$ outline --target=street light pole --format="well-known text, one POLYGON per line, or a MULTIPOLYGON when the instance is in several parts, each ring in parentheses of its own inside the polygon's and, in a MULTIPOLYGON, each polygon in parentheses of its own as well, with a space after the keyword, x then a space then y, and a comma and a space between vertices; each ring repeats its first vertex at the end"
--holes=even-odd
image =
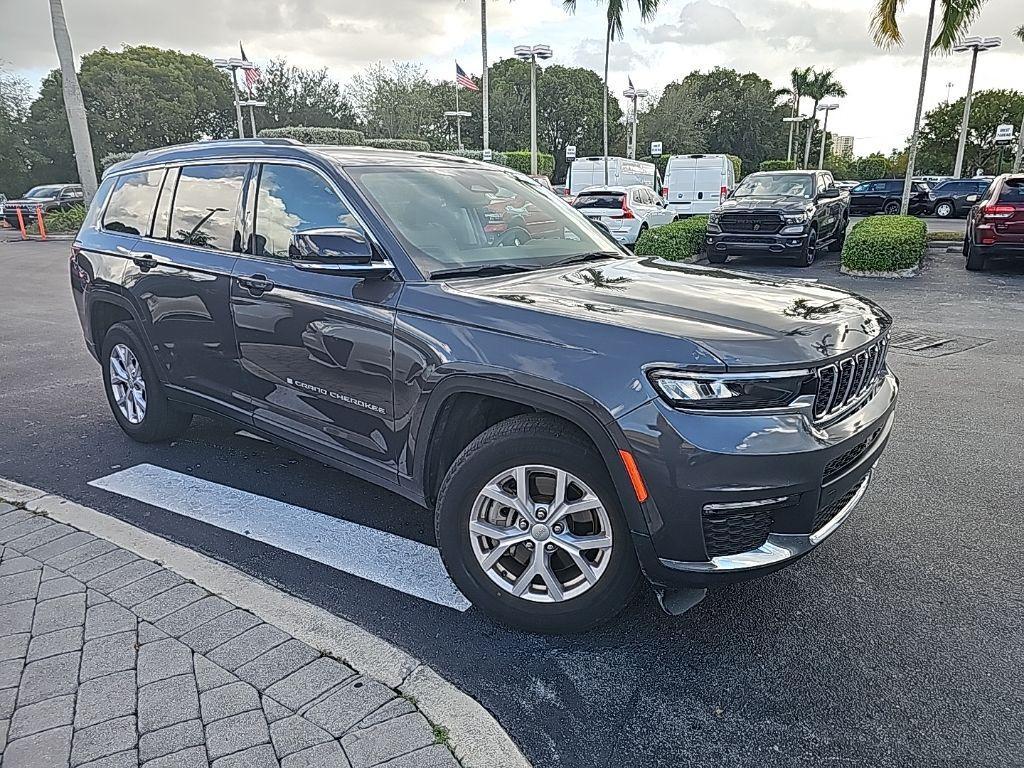
MULTIPOLYGON (((247 70, 257 68, 252 62, 239 58, 217 58, 212 61, 218 69, 230 70, 232 79, 237 122, 238 138, 245 138, 242 105, 240 97, 240 89, 237 77, 238 70, 247 70)), ((255 139, 255 126, 254 117, 250 114, 253 130, 253 136, 255 139)), ((255 106, 262 106, 258 102, 255 106)))
POLYGON ((818 107, 818 111, 824 111, 825 113, 823 124, 823 133, 821 141, 818 170, 823 169, 827 137, 827 128, 829 113, 838 108, 839 104, 827 104, 818 107))
POLYGON ((631 85, 624 91, 624 96, 632 100, 632 134, 628 156, 632 159, 636 160, 637 136, 637 128, 638 118, 637 107, 638 99, 647 97, 650 93, 645 89, 637 89, 631 85))
POLYGON ((810 117, 805 115, 796 115, 794 116, 782 118, 782 121, 790 124, 790 139, 789 150, 787 154, 787 161, 794 161, 795 165, 795 158, 793 155, 793 136, 795 127, 810 119, 810 117))
POLYGON ((553 54, 550 46, 539 44, 531 46, 516 46, 514 50, 515 56, 521 60, 529 62, 531 67, 531 175, 538 175, 537 110, 536 85, 536 71, 537 59, 550 59, 553 54))
POLYGON ((955 164, 953 174, 954 178, 962 178, 962 174, 968 128, 971 112, 976 69, 979 52, 1001 46, 1001 38, 997 37, 984 38, 973 36, 964 39, 952 49, 957 52, 972 51, 970 73, 955 164))

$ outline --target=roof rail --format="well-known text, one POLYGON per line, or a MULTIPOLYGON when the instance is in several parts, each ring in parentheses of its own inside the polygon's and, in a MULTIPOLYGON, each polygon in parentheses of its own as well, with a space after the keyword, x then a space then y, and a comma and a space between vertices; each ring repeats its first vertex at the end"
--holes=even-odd
POLYGON ((212 144, 222 145, 246 145, 255 144, 268 145, 305 146, 301 141, 288 137, 243 137, 245 138, 209 139, 196 141, 139 151, 132 155, 133 159, 171 150, 176 150, 194 147, 208 146, 212 144))

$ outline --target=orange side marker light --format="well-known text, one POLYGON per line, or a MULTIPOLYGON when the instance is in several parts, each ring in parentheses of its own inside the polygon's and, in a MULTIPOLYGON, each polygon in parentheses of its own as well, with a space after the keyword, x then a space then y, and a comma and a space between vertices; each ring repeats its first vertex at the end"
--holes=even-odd
POLYGON ((633 486, 638 501, 642 503, 647 500, 649 494, 634 458, 630 452, 625 450, 619 450, 619 454, 622 461, 633 486))

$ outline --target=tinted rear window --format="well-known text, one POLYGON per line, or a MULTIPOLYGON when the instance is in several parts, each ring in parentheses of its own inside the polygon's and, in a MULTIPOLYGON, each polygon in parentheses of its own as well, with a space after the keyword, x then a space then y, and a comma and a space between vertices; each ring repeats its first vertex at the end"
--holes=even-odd
POLYGON ((236 231, 236 215, 242 187, 248 167, 246 164, 215 164, 181 168, 174 199, 169 239, 197 246, 219 250, 240 249, 240 236, 236 231))
POLYGON ((104 215, 103 226, 106 230, 134 235, 148 235, 154 207, 164 174, 164 169, 127 174, 118 178, 104 215))
POLYGON ((1024 203, 1024 179, 1009 179, 1004 184, 999 196, 999 203, 1024 203))
POLYGON ((583 193, 577 197, 573 205, 578 209, 596 209, 621 208, 624 196, 623 193, 583 193))

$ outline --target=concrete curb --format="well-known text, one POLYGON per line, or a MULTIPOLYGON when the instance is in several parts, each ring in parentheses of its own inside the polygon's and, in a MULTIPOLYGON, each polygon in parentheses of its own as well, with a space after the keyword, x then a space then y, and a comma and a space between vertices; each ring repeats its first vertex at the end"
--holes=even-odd
POLYGON ((915 267, 903 270, 889 271, 864 271, 847 269, 846 267, 841 267, 840 272, 845 275, 864 278, 900 279, 916 277, 920 272, 920 267, 915 267))
POLYGON ((483 706, 406 652, 356 625, 271 586, 228 565, 105 514, 38 489, 0 478, 0 498, 107 540, 146 559, 154 561, 265 620, 319 650, 341 659, 358 672, 371 676, 402 693, 415 698, 418 708, 435 724, 447 730, 451 749, 466 768, 532 768, 529 762, 489 712, 483 706))

